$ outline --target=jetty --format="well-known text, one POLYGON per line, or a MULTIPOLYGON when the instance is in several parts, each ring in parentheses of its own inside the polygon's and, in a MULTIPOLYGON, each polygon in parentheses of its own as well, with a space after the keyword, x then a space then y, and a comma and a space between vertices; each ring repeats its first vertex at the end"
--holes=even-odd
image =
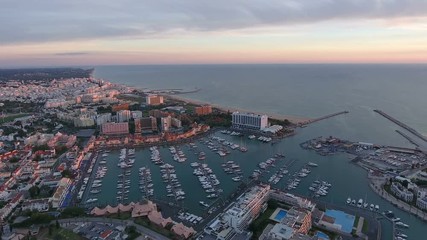
POLYGON ((399 130, 395 130, 397 133, 409 141, 409 142, 417 147, 420 147, 420 145, 413 140, 413 139, 406 134, 402 132, 399 130))
POLYGON ((340 112, 335 113, 331 114, 330 114, 317 118, 308 120, 301 125, 302 126, 313 123, 323 120, 334 117, 340 115, 349 113, 349 111, 342 111, 340 112))
POLYGON ((375 110, 373 111, 381 115, 397 125, 403 128, 419 138, 424 141, 427 142, 427 138, 417 131, 409 126, 392 117, 384 112, 380 110, 375 110))

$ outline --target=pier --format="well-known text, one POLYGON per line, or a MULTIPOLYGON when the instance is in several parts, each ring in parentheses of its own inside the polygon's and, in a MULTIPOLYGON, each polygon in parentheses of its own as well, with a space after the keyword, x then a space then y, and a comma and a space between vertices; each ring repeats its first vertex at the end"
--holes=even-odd
POLYGON ((422 140, 426 142, 427 142, 427 138, 420 133, 414 129, 396 119, 387 114, 380 110, 375 110, 373 111, 381 115, 386 118, 392 122, 405 129, 422 140))
POLYGON ((419 147, 421 146, 417 143, 411 138, 406 134, 402 132, 399 130, 395 130, 396 132, 409 141, 409 142, 417 147, 419 147))
POLYGON ((317 122, 323 120, 337 116, 344 114, 346 114, 350 112, 348 111, 343 111, 339 112, 331 114, 317 118, 313 119, 307 121, 302 124, 301 125, 301 126, 305 126, 305 125, 317 122))

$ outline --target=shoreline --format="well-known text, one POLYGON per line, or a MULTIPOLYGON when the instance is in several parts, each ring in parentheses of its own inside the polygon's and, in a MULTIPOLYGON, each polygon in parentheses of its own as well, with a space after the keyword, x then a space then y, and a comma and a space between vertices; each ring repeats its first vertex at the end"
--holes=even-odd
POLYGON ((303 124, 308 122, 313 119, 312 118, 297 116, 278 114, 270 113, 266 113, 248 110, 245 109, 226 106, 224 106, 207 102, 198 100, 191 99, 184 97, 174 95, 164 94, 160 94, 163 96, 168 98, 193 104, 198 105, 203 105, 208 104, 215 108, 225 112, 229 111, 232 112, 236 111, 243 112, 248 112, 262 115, 264 114, 268 116, 270 118, 278 120, 283 120, 288 119, 291 123, 296 124, 303 124))

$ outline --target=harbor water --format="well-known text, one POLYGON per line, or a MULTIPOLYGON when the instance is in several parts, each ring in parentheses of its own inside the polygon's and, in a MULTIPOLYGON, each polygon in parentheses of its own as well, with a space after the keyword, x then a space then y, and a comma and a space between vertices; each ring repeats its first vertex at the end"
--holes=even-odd
MULTIPOLYGON (((307 177, 303 178, 297 188, 289 191, 309 196, 309 185, 316 180, 324 180, 332 184, 328 195, 321 197, 322 201, 345 205, 346 198, 361 198, 380 206, 380 211, 391 210, 411 227, 404 232, 412 239, 418 239, 427 224, 417 218, 396 208, 375 194, 368 185, 367 175, 366 171, 351 163, 348 155, 320 156, 313 152, 300 149, 300 143, 319 136, 336 136, 347 140, 369 142, 386 145, 413 147, 408 141, 395 132, 399 127, 375 113, 373 109, 381 109, 396 118, 423 133, 427 133, 427 111, 422 111, 425 100, 424 94, 427 89, 427 67, 423 65, 233 65, 229 66, 128 66, 96 67, 95 76, 119 83, 155 89, 168 88, 202 88, 199 92, 183 96, 188 98, 210 102, 221 105, 280 114, 312 117, 316 117, 347 109, 350 113, 319 122, 298 130, 296 135, 273 145, 262 143, 258 141, 215 133, 218 136, 247 147, 249 151, 245 153, 235 150, 228 156, 223 158, 213 153, 199 142, 195 143, 208 154, 205 161, 217 176, 226 195, 238 186, 221 168, 221 163, 226 160, 233 160, 240 165, 245 177, 249 176, 259 163, 278 153, 286 155, 285 160, 280 160, 275 163, 277 169, 291 160, 295 160, 294 164, 288 168, 289 172, 275 187, 284 188, 292 173, 299 170, 308 162, 313 162, 318 164, 307 177)), ((203 216, 203 208, 197 203, 202 200, 209 202, 189 164, 199 159, 185 144, 182 148, 188 158, 184 163, 174 162, 168 148, 160 148, 162 158, 176 167, 178 178, 187 194, 182 204, 192 212, 203 216)), ((165 198, 166 191, 164 183, 160 179, 159 167, 150 163, 150 153, 148 149, 141 149, 137 151, 132 177, 136 179, 128 200, 138 200, 138 169, 141 165, 150 167, 155 184, 154 197, 165 198)), ((117 166, 118 153, 111 152, 108 158, 108 171, 98 197, 100 202, 114 201, 117 182, 117 176, 120 170, 117 166)), ((390 223, 382 219, 382 239, 392 239, 390 223)), ((264 178, 269 178, 275 171, 272 167, 264 178)))

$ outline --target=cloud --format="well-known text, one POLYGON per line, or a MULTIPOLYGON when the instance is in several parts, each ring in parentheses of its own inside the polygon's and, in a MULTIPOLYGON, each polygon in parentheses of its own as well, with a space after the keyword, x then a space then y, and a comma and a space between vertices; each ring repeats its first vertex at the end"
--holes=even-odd
POLYGON ((24 1, 8 0, 2 0, 0 11, 0 44, 9 44, 60 41, 70 41, 82 39, 123 38, 148 38, 154 35, 166 35, 170 32, 194 32, 231 30, 257 27, 290 25, 331 20, 362 19, 393 19, 407 17, 422 17, 427 16, 427 1, 423 0, 258 0, 123 0, 94 0, 52 1, 28 0, 24 1))
POLYGON ((53 55, 60 56, 79 56, 91 54, 91 52, 62 52, 60 53, 56 53, 53 55))

